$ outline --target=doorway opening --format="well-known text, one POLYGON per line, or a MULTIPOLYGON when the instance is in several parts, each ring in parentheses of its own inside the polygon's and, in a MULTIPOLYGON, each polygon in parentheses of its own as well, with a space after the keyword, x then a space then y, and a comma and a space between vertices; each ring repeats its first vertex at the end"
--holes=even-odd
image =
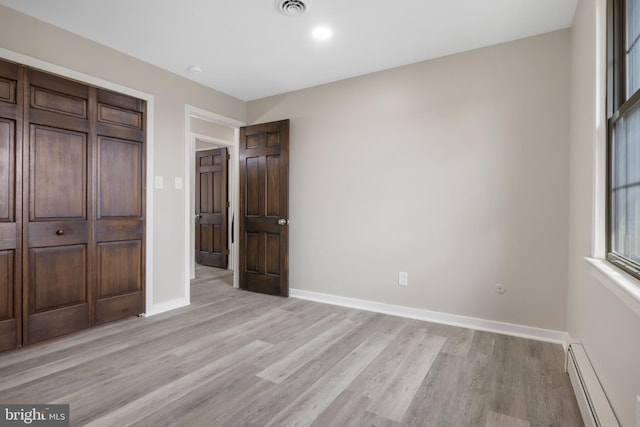
POLYGON ((184 288, 185 295, 190 301, 190 282, 195 276, 196 269, 195 254, 196 241, 195 230, 196 223, 195 213, 196 197, 195 193, 196 155, 198 151, 216 148, 226 148, 229 155, 228 168, 228 199, 230 203, 228 210, 229 226, 228 230, 229 260, 227 269, 233 271, 233 284, 234 288, 239 288, 238 267, 238 222, 239 196, 238 192, 239 172, 238 168, 239 150, 239 128, 245 125, 243 122, 192 106, 185 105, 185 168, 189 177, 185 181, 185 194, 188 198, 185 204, 185 236, 189 236, 185 241, 185 275, 184 288), (233 235, 234 242, 230 243, 233 235))

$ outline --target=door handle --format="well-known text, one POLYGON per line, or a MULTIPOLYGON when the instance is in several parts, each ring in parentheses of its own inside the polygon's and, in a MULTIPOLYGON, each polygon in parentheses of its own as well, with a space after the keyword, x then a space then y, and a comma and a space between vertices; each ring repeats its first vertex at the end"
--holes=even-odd
POLYGON ((59 236, 60 236, 64 234, 64 230, 63 229, 60 229, 56 230, 55 234, 59 236))
POLYGON ((195 217, 196 219, 200 219, 201 217, 201 215, 200 214, 196 214, 195 217))
POLYGON ((291 222, 289 221, 291 220, 282 218, 278 220, 278 224, 282 226, 287 225, 291 222))

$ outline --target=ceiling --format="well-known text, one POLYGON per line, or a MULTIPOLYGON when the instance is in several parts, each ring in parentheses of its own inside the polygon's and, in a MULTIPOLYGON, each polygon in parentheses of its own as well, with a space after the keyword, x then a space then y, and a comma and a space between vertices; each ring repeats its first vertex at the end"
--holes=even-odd
POLYGON ((240 99, 248 101, 486 46, 570 27, 578 0, 304 0, 311 5, 306 13, 297 17, 284 16, 278 11, 273 0, 0 0, 0 4, 60 27, 240 99), (333 37, 323 41, 314 40, 310 33, 318 24, 332 28, 333 37), (203 70, 198 73, 188 70, 195 65, 203 70))

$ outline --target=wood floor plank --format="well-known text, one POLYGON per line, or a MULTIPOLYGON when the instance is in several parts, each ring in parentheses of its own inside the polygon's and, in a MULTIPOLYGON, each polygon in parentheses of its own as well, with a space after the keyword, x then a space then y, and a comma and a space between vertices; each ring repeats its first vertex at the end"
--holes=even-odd
POLYGON ((170 404, 164 406, 158 411, 148 416, 136 423, 136 427, 149 426, 149 427, 181 425, 188 426, 219 426, 230 425, 234 424, 226 421, 230 408, 240 407, 259 390, 268 388, 272 385, 254 375, 260 368, 244 363, 210 380, 203 381, 188 394, 170 404))
MULTIPOLYGON (((375 315, 371 321, 361 325, 348 334, 344 338, 313 358, 293 375, 289 377, 276 387, 257 395, 253 403, 234 422, 240 425, 246 425, 263 426, 270 422, 292 402, 308 389, 310 385, 328 376, 331 370, 369 337, 373 334, 379 334, 388 335, 390 340, 402 326, 402 322, 393 317, 381 315, 375 315)), ((333 313, 330 309, 327 313, 333 313)))
POLYGON ((91 333, 87 330, 81 331, 67 337, 37 344, 36 345, 0 354, 0 377, 2 377, 12 370, 17 366, 24 369, 27 364, 34 366, 42 364, 49 355, 52 355, 48 360, 56 360, 73 354, 81 348, 91 347, 95 341, 102 341, 105 337, 122 333, 128 329, 131 320, 138 321, 137 317, 124 320, 96 327, 92 330, 100 333, 91 333))
POLYGON ((285 331, 286 335, 279 337, 273 347, 262 353, 259 359, 255 362, 256 366, 262 367, 264 369, 276 363, 292 349, 296 349, 302 346, 314 337, 320 334, 327 329, 332 327, 345 320, 334 313, 320 317, 312 323, 308 323, 304 321, 298 322, 291 330, 285 331))
POLYGON ((221 358, 217 359, 197 370, 192 372, 141 397, 127 404, 88 424, 89 427, 98 427, 125 426, 134 425, 149 414, 157 410, 161 407, 176 400, 192 391, 195 385, 199 384, 203 378, 223 374, 230 364, 234 366, 244 360, 250 359, 252 355, 271 346, 271 344, 255 341, 236 352, 230 353, 221 358))
POLYGON ((0 402, 9 404, 13 403, 36 402, 54 403, 58 402, 63 403, 70 403, 66 399, 61 402, 58 400, 65 392, 62 390, 70 388, 81 390, 85 390, 93 385, 97 383, 103 383, 116 376, 120 373, 119 368, 108 364, 104 364, 98 368, 82 369, 84 366, 73 369, 68 369, 13 388, 8 389, 0 392, 0 402))
POLYGON ((497 413, 493 411, 488 411, 486 427, 530 427, 530 423, 528 421, 506 415, 497 413))
POLYGON ((70 417, 74 425, 83 426, 97 419, 107 416, 113 411, 162 387, 185 376, 186 373, 168 361, 165 356, 151 363, 145 364, 146 370, 127 371, 110 378, 102 377, 92 384, 88 386, 76 388, 79 380, 74 380, 65 387, 66 392, 49 402, 55 404, 70 404, 70 417))
POLYGON ((489 408, 498 413, 522 419, 527 419, 528 406, 532 403, 527 400, 527 393, 534 369, 528 362, 526 355, 526 340, 521 338, 504 336, 498 336, 495 341, 494 356, 497 363, 491 365, 493 381, 493 387, 489 408))
POLYGON ((403 425, 448 426, 483 426, 486 422, 487 406, 493 390, 493 383, 491 370, 494 347, 494 335, 478 331, 474 336, 472 349, 466 357, 460 356, 455 356, 442 352, 438 355, 425 379, 416 392, 413 400, 407 409, 403 421, 403 425))
POLYGON ((368 408, 371 403, 371 399, 349 390, 345 390, 317 417, 311 425, 311 427, 342 426, 341 427, 357 426, 382 427, 398 427, 402 425, 396 422, 379 416, 368 411, 368 408))
POLYGON ((330 405, 382 350, 392 341, 391 335, 376 333, 370 336, 361 344, 336 365, 328 371, 326 375, 311 385, 288 406, 268 423, 264 427, 290 425, 309 425, 330 405))
POLYGON ((402 358, 396 361, 396 370, 374 396, 370 396, 373 400, 370 406, 369 411, 385 418, 400 422, 403 418, 407 409, 414 398, 417 390, 429 371, 434 361, 445 342, 444 338, 425 334, 424 336, 419 336, 407 346, 402 358))
POLYGON ((346 319, 336 325, 327 329, 318 335, 309 339, 305 344, 291 351, 279 360, 257 374, 258 376, 262 378, 278 384, 304 366, 310 358, 319 353, 325 351, 327 347, 332 345, 352 330, 358 324, 350 320, 346 319))
POLYGON ((238 422, 243 416, 254 404, 262 396, 270 390, 272 390, 273 384, 256 376, 250 377, 243 377, 243 380, 236 383, 222 396, 219 405, 203 405, 200 410, 194 413, 193 417, 200 417, 200 419, 210 419, 205 423, 191 425, 205 425, 226 426, 243 425, 238 422))
POLYGON ((526 419, 536 419, 539 415, 540 408, 544 408, 546 418, 550 420, 550 424, 559 425, 566 423, 577 425, 581 422, 578 415, 572 409, 572 400, 558 399, 549 400, 545 390, 557 390, 562 394, 572 394, 571 385, 563 378, 567 376, 563 368, 564 358, 564 352, 558 346, 547 343, 540 343, 529 340, 524 340, 525 362, 527 366, 525 390, 525 399, 532 404, 527 405, 526 419))
POLYGON ((130 362, 124 362, 116 358, 112 362, 122 367, 121 372, 104 382, 95 384, 78 391, 74 389, 72 393, 62 397, 55 403, 76 402, 78 407, 72 407, 72 413, 76 419, 87 421, 110 412, 98 413, 88 410, 96 400, 102 401, 103 407, 109 409, 118 408, 176 380, 181 378, 209 363, 228 356, 241 349, 242 345, 236 344, 232 345, 222 341, 199 352, 191 354, 188 358, 176 356, 172 353, 171 339, 163 339, 161 343, 155 343, 159 347, 168 347, 163 351, 154 351, 142 363, 132 354, 126 354, 117 355, 130 362))
POLYGON ((423 322, 406 322, 402 329, 398 332, 392 342, 359 376, 349 387, 351 391, 356 391, 372 399, 368 411, 392 420, 401 421, 407 408, 413 399, 416 391, 422 382, 443 345, 446 338, 430 335, 423 322))
POLYGON ((448 354, 461 356, 465 356, 471 348, 475 331, 467 328, 451 328, 450 326, 445 344, 442 349, 443 352, 448 354))
MULTIPOLYGON (((284 341, 293 342, 294 338, 299 332, 309 339, 309 333, 308 328, 318 329, 318 325, 324 322, 326 318, 333 319, 329 322, 338 323, 349 318, 346 316, 341 316, 331 311, 331 312, 322 307, 317 306, 312 310, 307 310, 303 312, 295 312, 290 314, 290 318, 295 322, 290 327, 284 328, 277 331, 270 331, 268 343, 276 344, 280 344, 284 341)), ((325 326, 329 327, 329 323, 325 326)))
POLYGON ((29 382, 81 365, 86 362, 105 355, 116 353, 129 347, 129 344, 114 345, 102 346, 58 360, 54 361, 29 369, 4 376, 0 386, 0 391, 20 386, 29 382))
MULTIPOLYGON (((187 343, 172 350, 172 353, 177 356, 187 357, 191 354, 196 354, 202 349, 217 344, 215 343, 226 342, 231 339, 239 340, 244 337, 246 341, 253 341, 258 334, 255 332, 261 328, 269 328, 272 323, 278 324, 286 319, 286 312, 279 310, 270 310, 264 313, 256 313, 255 317, 249 321, 237 322, 235 324, 227 319, 219 324, 216 323, 217 328, 213 331, 209 325, 205 326, 206 330, 193 334, 191 340, 187 343)), ((241 316, 246 317, 246 313, 240 313, 241 316)), ((184 332, 189 334, 189 331, 184 332)))

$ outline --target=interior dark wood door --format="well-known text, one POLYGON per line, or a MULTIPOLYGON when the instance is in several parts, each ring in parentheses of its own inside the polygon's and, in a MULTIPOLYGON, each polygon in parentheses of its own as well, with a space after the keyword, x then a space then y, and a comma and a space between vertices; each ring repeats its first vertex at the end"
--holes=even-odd
POLYGON ((141 100, 101 89, 97 89, 95 137, 96 145, 96 169, 95 178, 97 195, 94 200, 95 238, 95 325, 139 314, 144 312, 145 254, 144 240, 145 226, 145 130, 144 126, 146 103, 141 100))
POLYGON ((289 119, 277 122, 248 126, 240 129, 240 203, 239 280, 241 288, 262 293, 285 296, 289 295, 288 276, 288 202, 289 158, 289 119))
POLYGON ((228 157, 226 147, 217 149, 196 152, 196 163, 195 192, 196 196, 195 207, 196 214, 195 225, 195 259, 198 264, 227 269, 228 263, 228 157))
POLYGON ((28 107, 25 114, 24 132, 30 136, 24 158, 25 242, 27 249, 24 259, 25 268, 23 301, 24 321, 23 342, 27 344, 90 327, 91 275, 92 266, 89 255, 89 225, 91 192, 90 177, 92 170, 90 136, 90 91, 87 86, 43 73, 27 69, 26 77, 25 103, 28 107))
POLYGON ((16 64, 0 61, 0 351, 18 347, 21 342, 21 309, 20 305, 21 263, 21 182, 19 162, 21 150, 22 112, 22 89, 19 83, 19 75, 21 71, 16 64))

